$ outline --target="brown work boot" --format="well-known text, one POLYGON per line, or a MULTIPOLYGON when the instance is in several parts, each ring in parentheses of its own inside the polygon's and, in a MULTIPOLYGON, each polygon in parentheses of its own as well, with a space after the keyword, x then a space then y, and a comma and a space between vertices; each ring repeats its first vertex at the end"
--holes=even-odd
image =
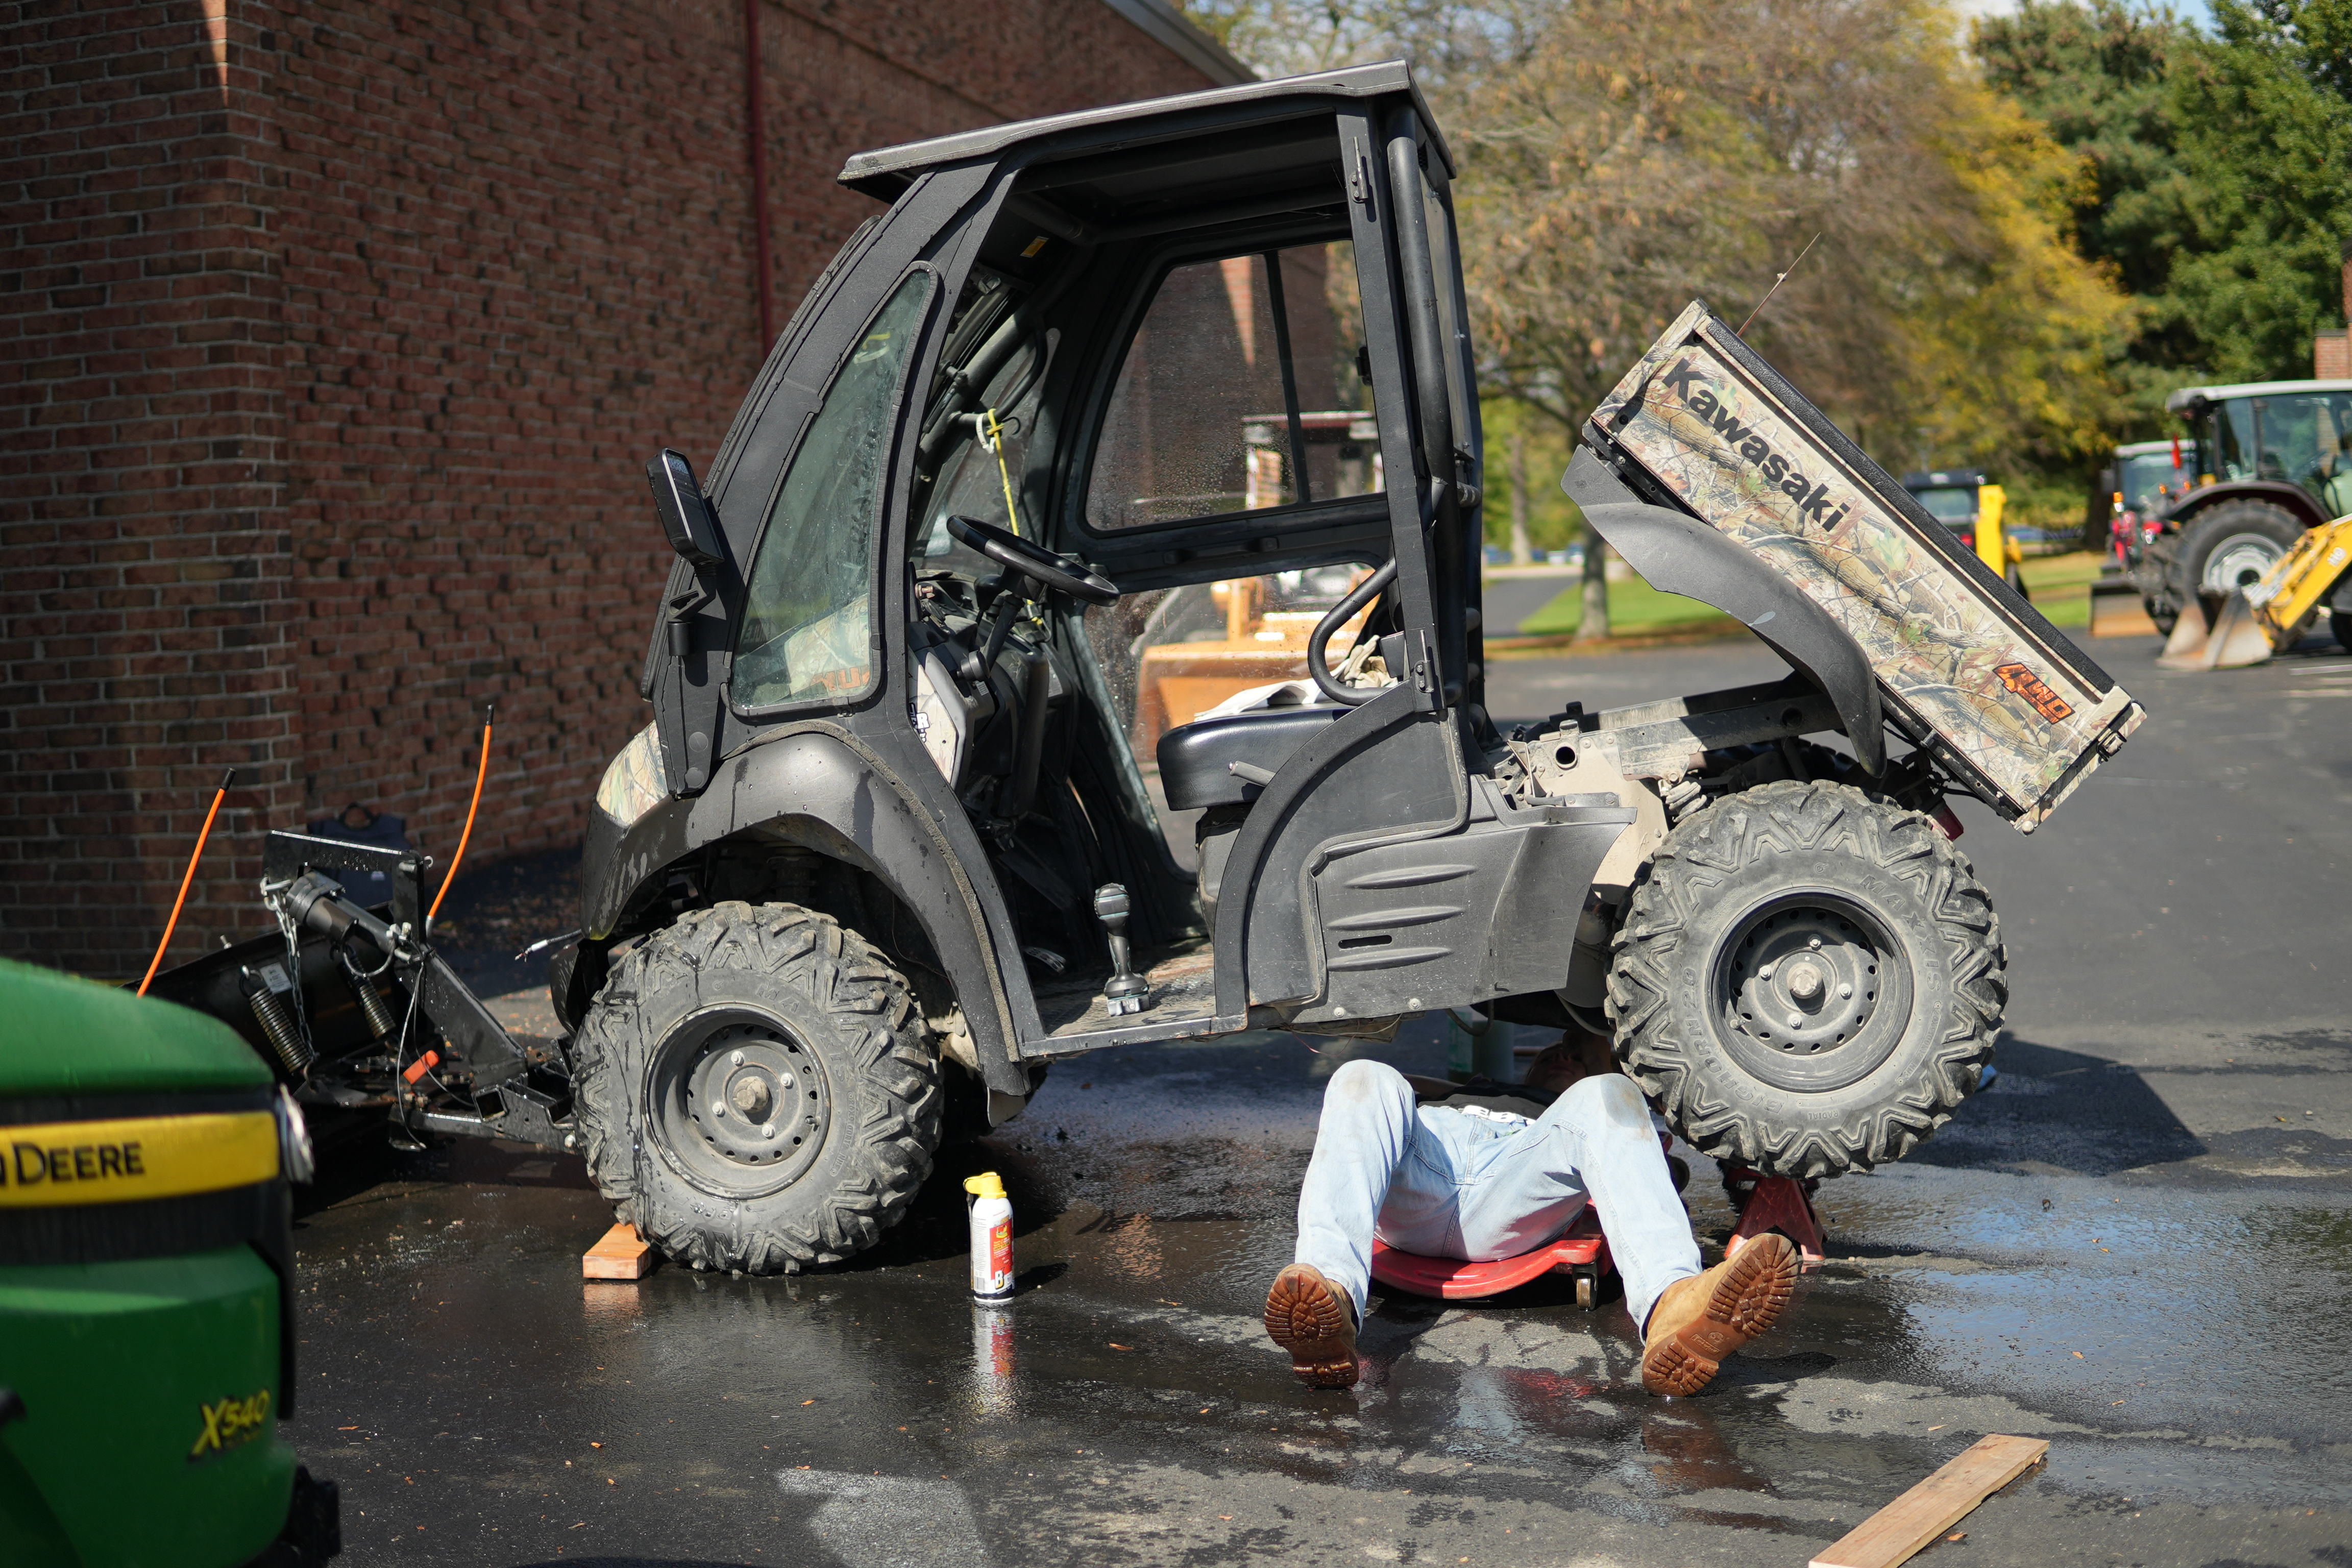
POLYGON ((1350 1388, 1360 1376, 1355 1350, 1357 1331, 1352 1308, 1345 1293, 1311 1265, 1295 1263, 1282 1269, 1270 1289, 1265 1310, 1265 1322, 1268 1334, 1292 1355, 1295 1373, 1311 1388, 1350 1388))
POLYGON ((1784 1236, 1771 1232, 1745 1243, 1736 1256, 1700 1274, 1673 1282, 1661 1295, 1651 1314, 1642 1364, 1643 1386, 1654 1394, 1688 1395, 1700 1390, 1717 1375, 1722 1359, 1769 1329, 1791 1296, 1798 1268, 1797 1250, 1784 1236))

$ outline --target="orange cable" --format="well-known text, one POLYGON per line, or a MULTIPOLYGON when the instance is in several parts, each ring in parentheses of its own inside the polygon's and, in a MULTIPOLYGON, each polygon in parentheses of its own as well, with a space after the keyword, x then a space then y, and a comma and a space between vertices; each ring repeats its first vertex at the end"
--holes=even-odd
POLYGON ((167 951, 214 823, 227 791, 234 783, 236 769, 230 769, 225 775, 205 820, 161 942, 137 992, 137 995, 145 995, 167 951))
POLYGON ((462 863, 475 822, 485 783, 492 732, 493 704, 486 705, 484 725, 477 780, 460 841, 448 870, 425 917, 427 932, 462 863))

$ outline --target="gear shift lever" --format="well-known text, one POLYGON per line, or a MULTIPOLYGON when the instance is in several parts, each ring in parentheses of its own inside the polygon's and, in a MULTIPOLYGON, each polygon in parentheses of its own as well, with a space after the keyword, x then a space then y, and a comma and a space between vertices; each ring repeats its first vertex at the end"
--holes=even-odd
POLYGON ((1131 904, 1126 888, 1114 882, 1098 888, 1094 894, 1094 910, 1106 929, 1116 972, 1103 988, 1108 1013, 1114 1016, 1139 1013, 1146 1006, 1150 987, 1149 982, 1132 970, 1126 928, 1131 904))

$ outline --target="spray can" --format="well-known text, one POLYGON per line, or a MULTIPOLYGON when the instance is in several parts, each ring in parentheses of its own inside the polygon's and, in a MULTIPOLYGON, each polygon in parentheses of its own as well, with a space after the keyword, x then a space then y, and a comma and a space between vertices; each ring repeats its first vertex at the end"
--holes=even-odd
POLYGON ((978 1300, 1000 1300, 1012 1297, 1013 1286, 1013 1210, 998 1173, 990 1172, 967 1179, 963 1185, 971 1197, 969 1206, 971 1294, 978 1300))

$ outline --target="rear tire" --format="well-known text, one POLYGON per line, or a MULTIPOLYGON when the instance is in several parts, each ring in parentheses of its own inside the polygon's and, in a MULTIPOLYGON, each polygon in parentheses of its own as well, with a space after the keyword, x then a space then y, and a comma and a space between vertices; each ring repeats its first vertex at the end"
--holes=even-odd
POLYGON ((865 939, 822 915, 792 905, 727 902, 687 913, 615 963, 575 1037, 575 1100, 591 1176, 646 1239, 689 1268, 768 1274, 837 1261, 870 1247, 903 1215, 929 1171, 940 1142, 941 1102, 937 1064, 906 982, 865 939))
POLYGON ((1616 936, 1607 994, 1618 1058, 1682 1138, 1705 1153, 1778 1177, 1836 1175, 1900 1158, 1944 1123, 1979 1083, 2006 999, 2005 959, 1990 900, 1965 859, 1928 818, 1841 784, 1776 782, 1727 796, 1673 830, 1640 879, 1616 936))
POLYGON ((2305 525, 2284 508, 2262 500, 2242 500, 2220 503, 2197 515, 2184 526, 2171 561, 2168 595, 2183 606, 2196 604, 2200 592, 2221 595, 2250 584, 2287 552, 2305 531, 2305 525))

